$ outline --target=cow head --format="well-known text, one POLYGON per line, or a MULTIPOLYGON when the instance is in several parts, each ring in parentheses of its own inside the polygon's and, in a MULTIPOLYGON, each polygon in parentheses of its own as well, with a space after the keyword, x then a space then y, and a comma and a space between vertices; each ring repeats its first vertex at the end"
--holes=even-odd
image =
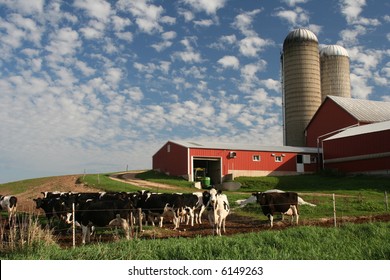
POLYGON ((215 204, 217 200, 217 196, 221 194, 223 192, 220 190, 217 191, 215 188, 212 188, 208 191, 204 191, 203 194, 203 203, 206 207, 215 208, 215 204))
POLYGON ((260 204, 264 204, 265 202, 265 193, 263 192, 255 192, 257 193, 252 193, 252 195, 256 197, 256 201, 260 204))

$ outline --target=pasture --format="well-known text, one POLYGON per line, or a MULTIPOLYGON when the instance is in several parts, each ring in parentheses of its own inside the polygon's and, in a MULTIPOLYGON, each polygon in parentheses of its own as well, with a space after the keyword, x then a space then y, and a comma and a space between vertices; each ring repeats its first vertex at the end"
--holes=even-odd
MULTIPOLYGON (((48 230, 44 216, 30 206, 23 208, 32 212, 31 224, 36 228, 38 239, 29 241, 27 246, 17 244, 10 249, 5 246, 6 240, 2 239, 2 251, 0 255, 1 259, 390 259, 390 249, 387 241, 390 237, 390 215, 386 207, 384 193, 390 190, 390 180, 385 177, 357 176, 353 177, 338 177, 318 175, 248 178, 236 178, 244 185, 236 192, 226 192, 233 212, 227 218, 226 235, 221 237, 212 236, 210 226, 205 218, 202 225, 188 226, 183 225, 177 230, 172 230, 172 224, 168 221, 163 228, 153 227, 144 227, 143 232, 134 232, 133 240, 128 241, 123 238, 123 233, 118 230, 101 228, 97 230, 92 243, 85 246, 80 246, 78 237, 76 248, 71 248, 70 236, 65 229, 61 230, 57 227, 48 230), (296 191, 305 200, 318 206, 312 207, 304 205, 300 207, 300 222, 298 226, 291 226, 287 220, 283 221, 278 220, 272 230, 257 204, 249 204, 242 208, 238 207, 235 200, 248 198, 252 192, 276 188, 288 191, 296 191), (333 192, 336 198, 337 227, 333 223, 333 192), (293 248, 293 244, 298 244, 299 250, 293 248), (217 249, 211 244, 220 244, 217 249)), ((55 178, 28 180, 28 184, 18 182, 0 185, 0 192, 12 193, 15 185, 15 194, 21 198, 22 203, 39 196, 43 185, 48 190, 59 190, 68 191, 69 186, 50 184, 55 178), (28 197, 23 196, 28 192, 28 197)), ((112 180, 108 174, 75 176, 76 189, 87 188, 91 190, 116 191, 136 191, 142 187, 112 180)), ((159 178, 158 174, 151 172, 145 172, 141 174, 144 179, 171 185, 173 189, 152 189, 159 192, 192 192, 197 191, 187 182, 179 178, 159 178)))

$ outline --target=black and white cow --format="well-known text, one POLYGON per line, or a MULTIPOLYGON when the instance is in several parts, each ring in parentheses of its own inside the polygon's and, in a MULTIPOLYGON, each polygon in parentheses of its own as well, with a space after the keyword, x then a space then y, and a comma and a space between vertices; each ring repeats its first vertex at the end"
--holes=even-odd
MULTIPOLYGON (((130 214, 134 209, 134 202, 129 197, 121 199, 88 200, 78 204, 75 214, 75 221, 82 227, 82 243, 90 242, 91 228, 95 227, 103 227, 107 226, 116 227, 122 227, 125 233, 126 238, 130 239, 130 223, 129 225, 130 214)), ((72 216, 68 215, 67 223, 71 223, 72 216)))
POLYGON ((218 191, 213 188, 208 191, 203 191, 203 202, 208 212, 208 217, 209 221, 213 228, 213 234, 221 236, 221 231, 226 232, 225 226, 226 218, 230 212, 230 208, 228 200, 226 195, 221 193, 223 191, 218 191))
POLYGON ((296 220, 296 224, 298 224, 299 215, 298 208, 298 194, 295 192, 285 192, 281 193, 273 192, 266 193, 262 192, 258 192, 252 194, 260 205, 264 214, 269 218, 271 229, 273 226, 273 217, 275 213, 280 213, 285 214, 291 216, 291 221, 292 223, 295 216, 296 220))
POLYGON ((0 210, 3 211, 7 211, 8 213, 8 219, 10 223, 15 219, 17 207, 17 197, 10 195, 0 195, 0 210))
POLYGON ((60 221, 64 221, 66 220, 67 212, 66 203, 69 197, 68 195, 62 195, 58 193, 58 194, 53 195, 45 196, 42 198, 37 198, 32 200, 36 203, 36 209, 42 209, 45 213, 45 215, 49 222, 52 222, 55 217, 57 217, 60 221))
POLYGON ((186 194, 178 193, 171 194, 165 193, 152 193, 148 191, 140 191, 138 198, 137 208, 141 208, 145 216, 145 222, 146 226, 150 221, 154 227, 155 225, 155 219, 158 219, 159 227, 163 226, 164 217, 171 217, 174 225, 174 229, 178 228, 183 217, 188 217, 187 224, 191 222, 191 226, 194 226, 195 209, 202 207, 199 195, 187 193, 186 194))

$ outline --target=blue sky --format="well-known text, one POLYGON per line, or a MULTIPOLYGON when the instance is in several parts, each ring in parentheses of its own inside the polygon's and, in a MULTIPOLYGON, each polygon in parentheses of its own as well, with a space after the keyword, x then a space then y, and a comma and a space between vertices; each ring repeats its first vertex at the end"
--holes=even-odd
POLYGON ((379 0, 180 0, 175 1, 129 0, 110 1, 98 0, 51 1, 37 0, 0 0, 0 183, 28 178, 67 174, 94 173, 151 168, 153 154, 168 140, 199 140, 215 142, 256 143, 260 145, 282 145, 282 98, 280 84, 280 54, 283 40, 291 30, 299 27, 308 28, 316 34, 320 44, 340 44, 350 53, 352 97, 390 102, 389 87, 390 67, 389 56, 390 27, 390 2, 379 0))

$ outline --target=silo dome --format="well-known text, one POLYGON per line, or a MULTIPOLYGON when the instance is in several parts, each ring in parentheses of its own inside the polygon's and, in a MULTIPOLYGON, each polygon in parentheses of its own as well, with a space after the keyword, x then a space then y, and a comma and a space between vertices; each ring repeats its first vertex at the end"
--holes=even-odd
POLYGON ((298 42, 310 41, 317 42, 318 44, 318 40, 315 34, 311 31, 307 29, 300 28, 292 31, 287 35, 284 41, 283 48, 284 48, 286 44, 298 42))
POLYGON ((346 49, 341 46, 337 45, 330 45, 323 47, 320 51, 320 56, 344 56, 349 57, 349 55, 346 49))
POLYGON ((320 63, 318 41, 317 36, 311 31, 303 28, 291 31, 284 40, 283 47, 283 53, 281 58, 282 70, 283 106, 284 128, 284 144, 290 146, 305 146, 305 137, 304 132, 306 127, 321 104, 321 90, 320 63))
POLYGON ((344 47, 337 45, 328 45, 320 50, 321 83, 322 102, 328 95, 330 95, 351 98, 350 71, 349 57, 348 53, 344 47))

